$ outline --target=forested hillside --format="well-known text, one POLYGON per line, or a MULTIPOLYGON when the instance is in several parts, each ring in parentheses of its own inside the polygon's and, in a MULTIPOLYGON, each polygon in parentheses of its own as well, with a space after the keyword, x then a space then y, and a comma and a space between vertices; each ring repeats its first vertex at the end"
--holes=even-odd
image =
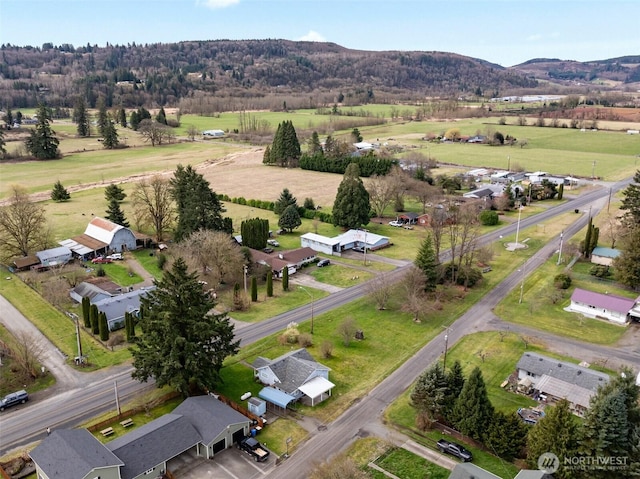
POLYGON ((282 40, 250 40, 236 41, 221 40, 217 41, 195 41, 170 44, 86 46, 44 44, 40 47, 1 45, 0 50, 0 107, 23 108, 35 106, 43 97, 50 106, 71 107, 77 95, 83 95, 91 108, 96 106, 98 97, 103 96, 108 107, 119 106, 130 108, 145 105, 176 105, 183 99, 215 96, 239 99, 254 99, 272 95, 296 95, 304 98, 310 107, 325 106, 334 102, 352 104, 396 98, 413 99, 434 96, 482 95, 489 97, 537 87, 537 81, 521 73, 480 60, 449 53, 435 52, 361 51, 347 49, 333 43, 301 42, 282 40))

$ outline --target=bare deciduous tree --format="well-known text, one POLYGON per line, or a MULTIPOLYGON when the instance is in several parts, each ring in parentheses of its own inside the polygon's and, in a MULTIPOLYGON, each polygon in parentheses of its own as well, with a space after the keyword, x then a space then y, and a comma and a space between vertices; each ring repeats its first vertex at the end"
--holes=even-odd
POLYGON ((422 206, 422 213, 426 213, 427 204, 433 201, 437 197, 441 195, 441 189, 430 184, 424 181, 413 179, 408 184, 408 191, 422 206))
POLYGON ((161 145, 167 142, 171 142, 175 136, 170 127, 151 119, 145 119, 140 122, 138 131, 145 140, 151 142, 151 146, 161 145))
POLYGON ((395 197, 394 185, 387 177, 383 176, 373 175, 367 183, 367 190, 369 193, 371 207, 374 211, 377 217, 383 217, 385 209, 389 206, 395 197))
POLYGON ((12 357, 20 372, 25 375, 33 378, 37 377, 40 366, 45 349, 45 344, 41 339, 25 331, 20 331, 15 336, 15 345, 12 351, 12 357))
POLYGON ((144 218, 143 223, 151 225, 155 232, 157 241, 162 241, 164 238, 164 233, 170 226, 173 222, 175 209, 169 180, 159 175, 155 175, 149 180, 144 179, 137 184, 132 195, 133 208, 141 218, 144 218))
POLYGON ((339 324, 338 328, 338 332, 342 337, 344 345, 348 347, 351 341, 354 337, 357 330, 357 325, 355 321, 352 317, 347 317, 339 324))
POLYGON ((241 279, 244 263, 244 257, 239 246, 227 233, 210 230, 199 230, 191 235, 178 245, 181 253, 188 265, 199 273, 201 278, 207 281, 212 288, 217 289, 221 282, 232 284, 241 279))
POLYGON ((200 133, 199 129, 194 125, 189 125, 186 131, 187 137, 188 137, 190 141, 195 141, 196 135, 197 137, 200 133))
POLYGON ((309 479, 367 479, 369 476, 363 471, 359 467, 352 459, 345 455, 342 454, 328 462, 324 462, 315 467, 309 476, 309 479))
POLYGON ((402 283, 406 294, 404 300, 402 307, 403 310, 412 314, 414 322, 420 322, 420 316, 425 307, 424 305, 426 298, 424 291, 426 280, 424 274, 419 268, 412 266, 408 271, 404 278, 402 283))
POLYGON ((25 256, 38 250, 46 248, 50 233, 47 223, 44 209, 38 204, 31 201, 26 190, 22 186, 12 185, 10 192, 9 205, 0 208, 0 248, 5 258, 9 258, 13 256, 25 256))
POLYGON ((391 295, 392 285, 386 274, 379 274, 366 284, 368 294, 375 301, 378 310, 385 310, 388 302, 391 295))

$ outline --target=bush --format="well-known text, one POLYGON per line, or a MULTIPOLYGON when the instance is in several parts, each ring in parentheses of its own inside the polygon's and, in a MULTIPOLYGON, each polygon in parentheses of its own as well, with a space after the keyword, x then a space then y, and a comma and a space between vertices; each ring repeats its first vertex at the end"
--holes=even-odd
POLYGON ((99 277, 103 277, 106 276, 106 273, 103 267, 101 266, 99 266, 96 271, 96 275, 99 277))
POLYGON ((309 347, 313 345, 313 336, 309 333, 303 333, 298 336, 298 344, 302 347, 304 348, 309 347))
POLYGON ((323 358, 326 359, 331 358, 332 356, 333 347, 333 343, 329 340, 324 340, 321 346, 321 353, 323 358))
POLYGON ((572 281, 570 276, 564 273, 560 273, 554 277, 554 286, 558 289, 567 289, 571 286, 572 281))
POLYGON ((612 274, 608 266, 600 265, 595 265, 590 269, 589 274, 598 278, 606 278, 611 276, 612 274))
POLYGON ((480 213, 479 218, 483 226, 493 226, 499 224, 499 216, 497 212, 492 210, 485 210, 480 213))
POLYGON ((164 254, 161 253, 157 255, 157 265, 160 270, 163 270, 167 262, 167 258, 165 254, 164 254))

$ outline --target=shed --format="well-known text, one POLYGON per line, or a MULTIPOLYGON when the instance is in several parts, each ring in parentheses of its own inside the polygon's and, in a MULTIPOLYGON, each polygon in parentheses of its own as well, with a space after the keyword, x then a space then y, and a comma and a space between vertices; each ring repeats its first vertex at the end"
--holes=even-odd
POLYGON ((592 250, 591 256, 591 263, 600 265, 609 266, 612 264, 614 259, 621 255, 621 251, 614 248, 601 247, 597 247, 592 250))
POLYGON ((272 404, 278 407, 286 410, 290 402, 294 402, 296 398, 284 392, 279 390, 272 387, 264 387, 259 393, 259 397, 272 404))
POLYGON ((53 266, 57 266, 67 264, 72 258, 72 251, 68 247, 64 246, 54 248, 45 250, 37 252, 36 255, 42 265, 48 267, 53 266))
POLYGON ((313 233, 306 233, 301 236, 301 246, 311 248, 316 251, 331 255, 340 255, 340 241, 339 237, 330 238, 325 236, 313 233))
POLYGON ((248 401, 248 411, 257 416, 263 416, 266 412, 266 402, 263 400, 255 397, 251 397, 248 401))

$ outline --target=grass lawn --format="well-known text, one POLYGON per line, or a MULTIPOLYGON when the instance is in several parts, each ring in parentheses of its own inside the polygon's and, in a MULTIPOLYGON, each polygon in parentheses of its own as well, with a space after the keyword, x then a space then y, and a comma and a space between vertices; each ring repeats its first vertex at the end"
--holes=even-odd
MULTIPOLYGON (((400 448, 392 448, 374 462, 375 464, 388 472, 404 479, 422 479, 426 477, 434 479, 448 479, 450 471, 404 449, 400 448)), ((370 471, 374 472, 382 478, 385 476, 371 468, 370 471)), ((374 477, 379 477, 375 474, 374 477)))
POLYGON ((495 309, 496 314, 507 321, 543 330, 557 335, 592 343, 610 345, 619 340, 625 332, 627 328, 602 320, 592 319, 564 311, 564 308, 570 304, 569 298, 574 287, 582 287, 590 290, 616 292, 616 288, 610 284, 602 284, 586 283, 579 279, 574 280, 570 289, 562 292, 563 297, 554 305, 550 296, 557 292, 553 285, 553 278, 558 274, 564 272, 564 265, 557 266, 554 258, 552 258, 541 267, 527 275, 523 286, 522 303, 519 302, 520 292, 519 288, 512 290, 495 309))
POLYGON ((350 287, 373 278, 375 274, 373 272, 357 270, 352 267, 339 265, 341 264, 333 263, 325 267, 320 268, 314 267, 310 274, 317 280, 321 282, 345 288, 350 287))
MULTIPOLYGON (((15 276, 6 272, 3 277, 12 279, 0 281, 0 293, 9 301, 26 317, 54 344, 67 356, 70 366, 77 355, 77 343, 74 322, 68 317, 56 309, 38 294, 27 286, 15 276)), ((81 327, 81 338, 84 354, 89 357, 89 370, 120 364, 131 357, 128 349, 121 347, 112 352, 102 345, 81 327)))
POLYGON ((131 270, 124 261, 115 261, 111 263, 91 265, 91 268, 98 270, 101 266, 108 277, 114 282, 124 287, 131 286, 139 283, 143 281, 143 278, 131 270))
POLYGON ((146 271, 152 275, 156 280, 160 280, 163 276, 163 272, 158 266, 158 260, 156 252, 148 249, 141 249, 135 251, 131 253, 135 258, 143 267, 146 271))

